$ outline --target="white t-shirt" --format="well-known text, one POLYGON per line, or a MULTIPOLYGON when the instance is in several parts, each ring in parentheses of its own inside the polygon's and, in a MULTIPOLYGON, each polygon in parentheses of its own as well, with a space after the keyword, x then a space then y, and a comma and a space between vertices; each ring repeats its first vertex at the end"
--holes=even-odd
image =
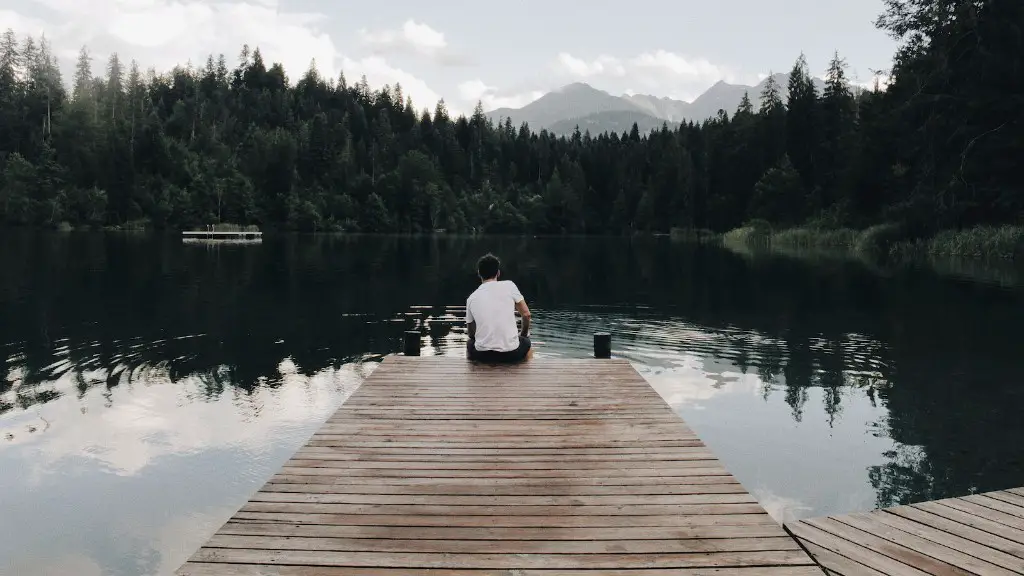
POLYGON ((524 300, 517 286, 511 281, 492 281, 483 283, 467 298, 466 313, 466 324, 476 322, 475 347, 476 351, 487 351, 510 352, 519 348, 519 333, 515 316, 515 305, 524 300))

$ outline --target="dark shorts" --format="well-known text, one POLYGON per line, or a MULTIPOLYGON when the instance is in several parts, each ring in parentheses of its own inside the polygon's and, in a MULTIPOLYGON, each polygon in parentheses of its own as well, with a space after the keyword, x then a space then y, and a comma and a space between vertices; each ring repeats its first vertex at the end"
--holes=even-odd
POLYGON ((470 339, 467 344, 467 358, 471 360, 486 363, 512 363, 519 362, 525 359, 531 347, 531 342, 528 337, 520 336, 519 339, 520 344, 516 350, 508 352, 486 351, 477 351, 474 345, 476 340, 470 339))

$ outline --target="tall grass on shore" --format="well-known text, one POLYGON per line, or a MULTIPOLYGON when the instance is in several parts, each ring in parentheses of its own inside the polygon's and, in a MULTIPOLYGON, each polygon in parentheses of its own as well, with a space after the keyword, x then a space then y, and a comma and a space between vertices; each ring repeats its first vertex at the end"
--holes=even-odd
POLYGON ((742 227, 729 231, 723 235, 723 245, 729 246, 735 248, 749 249, 754 248, 767 248, 771 246, 772 229, 771 225, 767 222, 763 220, 752 220, 742 227))
POLYGON ((941 232, 932 238, 893 243, 889 251, 890 255, 896 257, 912 257, 925 255, 936 256, 950 256, 974 258, 988 258, 1011 259, 1024 258, 1024 226, 981 226, 960 230, 949 230, 941 232))
POLYGON ((798 227, 774 232, 767 223, 755 222, 733 230, 723 235, 723 244, 731 248, 745 251, 766 249, 785 250, 802 249, 847 251, 857 255, 879 258, 904 259, 926 256, 950 256, 972 258, 1024 259, 1024 226, 981 226, 959 230, 945 230, 930 238, 910 239, 902 226, 891 223, 879 224, 863 230, 798 227))
POLYGON ((722 242, 722 235, 706 229, 690 228, 681 228, 675 227, 670 229, 670 236, 671 240, 681 242, 688 242, 702 244, 716 244, 722 242))
POLYGON ((877 257, 889 255, 892 247, 898 243, 906 240, 906 233, 901 225, 890 223, 884 223, 872 226, 860 232, 854 245, 855 252, 862 255, 877 257))
POLYGON ((783 230, 771 235, 770 242, 772 246, 788 248, 812 249, 831 248, 840 248, 847 249, 854 246, 860 233, 855 230, 845 228, 831 230, 799 227, 783 230))

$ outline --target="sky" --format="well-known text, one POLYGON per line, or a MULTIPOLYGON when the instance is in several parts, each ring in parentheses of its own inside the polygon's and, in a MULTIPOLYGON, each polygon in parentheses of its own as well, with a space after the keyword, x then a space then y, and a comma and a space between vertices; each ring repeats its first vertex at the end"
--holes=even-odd
POLYGON ((770 72, 787 72, 800 53, 806 54, 812 73, 821 77, 835 51, 846 59, 853 82, 869 85, 874 71, 890 68, 896 44, 872 24, 882 9, 882 0, 518 0, 510 3, 496 0, 385 0, 356 2, 349 0, 0 0, 0 31, 11 27, 20 36, 45 34, 58 55, 67 81, 80 48, 86 44, 94 58, 94 72, 100 74, 110 53, 165 72, 180 63, 204 64, 208 55, 224 53, 233 68, 244 43, 260 49, 266 60, 283 63, 291 81, 297 81, 314 61, 321 75, 337 78, 342 71, 351 84, 365 74, 372 88, 398 83, 418 108, 431 108, 442 97, 451 112, 468 114, 479 100, 486 110, 523 106, 548 91, 573 82, 584 82, 613 94, 639 93, 690 101, 719 80, 753 85, 770 72))

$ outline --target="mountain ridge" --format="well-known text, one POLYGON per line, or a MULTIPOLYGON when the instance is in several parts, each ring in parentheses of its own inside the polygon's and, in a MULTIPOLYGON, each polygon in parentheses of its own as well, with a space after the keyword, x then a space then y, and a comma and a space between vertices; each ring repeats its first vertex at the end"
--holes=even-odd
MULTIPOLYGON (((761 94, 768 81, 767 77, 756 85, 731 84, 724 81, 717 82, 691 102, 646 94, 627 94, 616 96, 585 83, 579 82, 561 87, 518 109, 501 108, 484 113, 493 121, 502 122, 509 117, 516 126, 526 122, 535 130, 546 130, 560 135, 572 133, 578 124, 581 131, 595 133, 623 131, 623 122, 628 122, 627 132, 635 121, 644 134, 666 123, 671 127, 690 121, 700 122, 716 116, 720 109, 732 114, 741 103, 744 93, 748 94, 755 109, 760 106, 761 94)), ((789 74, 780 73, 772 75, 780 87, 780 95, 785 101, 788 97, 789 74)), ((824 89, 824 82, 818 78, 812 78, 819 93, 824 89)))

